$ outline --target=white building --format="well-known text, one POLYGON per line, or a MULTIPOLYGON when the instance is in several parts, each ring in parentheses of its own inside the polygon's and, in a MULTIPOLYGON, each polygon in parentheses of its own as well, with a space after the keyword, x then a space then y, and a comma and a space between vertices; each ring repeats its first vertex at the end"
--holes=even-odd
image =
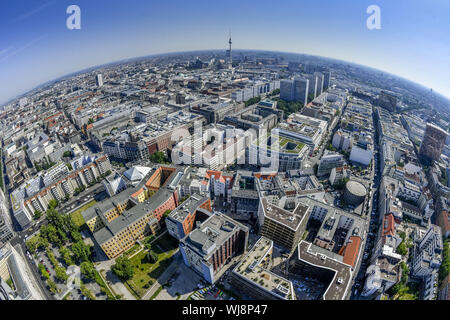
POLYGON ((352 140, 351 135, 341 130, 338 130, 334 135, 332 141, 332 146, 338 150, 342 150, 347 151, 352 147, 352 140))
POLYGON ((350 161, 355 162, 361 164, 365 166, 369 165, 372 159, 373 155, 373 150, 367 150, 360 148, 356 146, 353 146, 351 150, 350 159, 350 161))

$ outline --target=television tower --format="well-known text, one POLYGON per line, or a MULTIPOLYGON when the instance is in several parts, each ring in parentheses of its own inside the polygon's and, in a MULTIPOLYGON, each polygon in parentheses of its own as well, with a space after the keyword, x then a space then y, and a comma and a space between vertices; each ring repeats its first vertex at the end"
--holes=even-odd
POLYGON ((228 56, 229 60, 229 67, 231 70, 232 66, 232 44, 231 33, 230 31, 229 42, 228 40, 229 46, 229 52, 228 50, 229 58, 228 56))

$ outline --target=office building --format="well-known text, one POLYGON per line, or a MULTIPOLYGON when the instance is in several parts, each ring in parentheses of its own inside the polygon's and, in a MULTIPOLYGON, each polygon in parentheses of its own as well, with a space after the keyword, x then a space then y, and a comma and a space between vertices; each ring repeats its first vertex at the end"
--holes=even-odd
POLYGON ((317 83, 316 90, 317 96, 319 96, 323 93, 325 89, 324 88, 324 76, 323 74, 319 72, 315 72, 314 75, 317 76, 317 83))
POLYGON ((380 92, 378 100, 378 105, 383 108, 393 113, 397 112, 396 111, 398 100, 397 96, 396 96, 392 93, 384 90, 380 92))
POLYGON ((320 160, 317 172, 317 177, 325 176, 330 174, 332 169, 338 167, 342 167, 344 163, 344 158, 341 154, 333 152, 329 150, 326 150, 324 154, 320 160))
POLYGON ((198 194, 193 194, 179 206, 170 213, 165 220, 165 221, 169 234, 179 240, 180 240, 187 236, 195 227, 195 223, 199 221, 202 222, 208 218, 212 214, 211 201, 209 197, 205 196, 201 196, 198 194))
POLYGON ((260 205, 258 215, 258 221, 260 228, 260 234, 285 248, 290 252, 294 251, 300 240, 305 229, 309 208, 299 203, 292 202, 292 199, 285 197, 278 199, 274 197, 265 197, 260 199, 260 205), (292 211, 285 209, 289 207, 292 211))
POLYGON ((262 236, 255 244, 249 252, 233 270, 231 274, 230 282, 234 290, 247 297, 259 300, 291 300, 295 299, 295 295, 292 282, 270 271, 270 262, 272 258, 273 245, 273 241, 262 236))
POLYGON ((96 84, 98 88, 99 86, 99 88, 103 86, 103 81, 102 76, 101 74, 97 74, 96 79, 96 84))
POLYGON ((441 232, 440 228, 435 225, 431 225, 427 231, 422 230, 416 227, 413 234, 414 245, 413 252, 413 256, 411 266, 411 275, 414 277, 424 279, 433 273, 437 273, 442 262, 442 256, 443 246, 441 232))
POLYGON ((220 213, 216 213, 200 224, 184 238, 180 242, 180 250, 185 264, 203 277, 203 279, 212 284, 216 282, 226 269, 226 267, 233 258, 246 252, 249 232, 248 228, 242 224, 220 213))
POLYGON ((179 202, 179 197, 177 189, 175 185, 179 170, 173 167, 165 166, 159 166, 148 173, 144 179, 137 185, 133 188, 128 188, 114 196, 96 204, 83 212, 82 215, 94 237, 95 242, 99 245, 109 259, 115 258, 133 246, 138 240, 142 240, 146 235, 155 234, 160 227, 160 222, 167 210, 171 211, 177 207, 179 202))
POLYGON ((309 86, 309 80, 301 78, 296 78, 293 80, 281 80, 280 85, 280 98, 286 101, 299 101, 306 105, 308 101, 307 96, 308 98, 309 86))
POLYGON ((427 123, 424 138, 420 147, 419 156, 424 162, 429 164, 433 161, 438 161, 440 157, 447 138, 447 132, 435 125, 431 123, 427 123))
POLYGON ((323 89, 323 91, 327 90, 330 86, 330 82, 331 72, 329 71, 324 71, 326 72, 322 72, 324 76, 323 89))

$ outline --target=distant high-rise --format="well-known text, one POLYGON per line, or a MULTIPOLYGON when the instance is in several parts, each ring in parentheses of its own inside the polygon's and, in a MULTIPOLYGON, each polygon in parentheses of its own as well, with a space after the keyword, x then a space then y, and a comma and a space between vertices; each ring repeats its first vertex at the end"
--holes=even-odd
POLYGON ((435 125, 430 123, 427 123, 423 141, 420 148, 419 155, 423 162, 428 163, 439 160, 440 157, 447 138, 447 132, 435 125))
POLYGON ((392 93, 385 91, 382 90, 379 95, 378 104, 381 107, 391 112, 396 112, 396 110, 398 98, 392 93))
POLYGON ((324 87, 324 77, 323 73, 319 72, 315 72, 314 75, 318 77, 317 84, 316 95, 318 96, 323 93, 324 87))
POLYGON ((307 99, 309 87, 309 80, 302 78, 296 78, 293 80, 280 80, 280 98, 286 101, 300 101, 304 104, 307 104, 307 99))
POLYGON ((311 102, 313 99, 317 97, 317 93, 318 77, 319 76, 311 74, 308 74, 304 75, 309 81, 308 98, 310 95, 312 99, 308 99, 308 102, 311 102))
POLYGON ((101 76, 101 74, 97 74, 96 79, 96 83, 99 88, 103 86, 102 74, 101 76))
POLYGON ((324 71, 326 72, 322 72, 324 76, 323 90, 327 90, 328 89, 330 85, 330 81, 331 73, 330 71, 324 71))

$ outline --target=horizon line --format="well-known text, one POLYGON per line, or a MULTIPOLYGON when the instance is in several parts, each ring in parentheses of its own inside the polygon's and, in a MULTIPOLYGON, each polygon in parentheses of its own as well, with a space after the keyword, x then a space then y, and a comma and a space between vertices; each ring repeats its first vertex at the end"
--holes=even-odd
MULTIPOLYGON (((19 99, 36 90, 49 84, 63 80, 68 77, 89 72, 88 70, 93 69, 92 71, 111 65, 124 63, 128 60, 137 60, 151 57, 167 55, 168 54, 182 54, 198 52, 218 51, 222 51, 226 52, 226 49, 198 49, 200 50, 177 51, 169 51, 161 53, 152 53, 145 55, 132 57, 106 62, 98 65, 94 65, 69 73, 57 77, 44 82, 32 88, 27 90, 23 93, 19 94, 12 98, 0 104, 0 107, 4 107, 15 100, 19 99)), ((450 97, 430 87, 425 86, 425 85, 399 75, 377 68, 355 62, 340 59, 326 56, 309 54, 305 53, 274 50, 252 49, 233 49, 234 52, 238 51, 261 52, 267 52, 302 55, 306 56, 315 57, 353 64, 359 66, 379 71, 416 84, 428 90, 432 90, 434 94, 439 95, 447 100, 448 106, 450 109, 450 97)))

